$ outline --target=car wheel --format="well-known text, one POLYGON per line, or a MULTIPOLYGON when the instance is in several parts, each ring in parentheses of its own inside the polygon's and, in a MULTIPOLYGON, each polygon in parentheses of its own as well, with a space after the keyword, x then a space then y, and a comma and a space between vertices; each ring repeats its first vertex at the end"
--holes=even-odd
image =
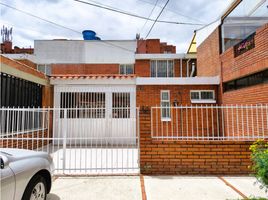
POLYGON ((46 183, 45 178, 39 175, 35 175, 30 181, 27 186, 23 196, 22 199, 23 200, 44 200, 46 199, 47 191, 47 187, 46 183))

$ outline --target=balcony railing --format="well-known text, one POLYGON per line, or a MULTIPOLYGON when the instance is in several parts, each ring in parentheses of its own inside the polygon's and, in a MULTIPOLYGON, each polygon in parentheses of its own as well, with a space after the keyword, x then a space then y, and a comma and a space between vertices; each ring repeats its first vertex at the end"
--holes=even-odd
POLYGON ((236 57, 248 51, 249 50, 254 48, 255 46, 255 31, 254 33, 250 35, 246 38, 234 46, 234 57, 236 57))

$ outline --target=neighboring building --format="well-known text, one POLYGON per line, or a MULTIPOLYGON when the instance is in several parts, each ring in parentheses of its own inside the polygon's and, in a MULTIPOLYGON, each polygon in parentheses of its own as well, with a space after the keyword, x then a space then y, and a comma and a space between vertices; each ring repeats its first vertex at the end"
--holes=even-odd
POLYGON ((12 41, 3 41, 3 43, 1 43, 1 51, 0 53, 3 54, 33 54, 34 50, 34 49, 30 47, 28 48, 20 48, 16 46, 13 49, 12 46, 12 41))
MULTIPOLYGON (((81 41, 73 40, 39 40, 35 41, 35 53, 38 70, 42 65, 49 73, 50 77, 50 82, 54 87, 54 107, 67 108, 84 108, 103 109, 102 113, 91 113, 91 118, 98 118, 98 126, 100 130, 106 122, 100 123, 101 118, 109 118, 112 120, 116 118, 126 118, 136 116, 136 107, 140 107, 142 111, 146 112, 152 106, 162 106, 169 107, 173 105, 186 105, 204 103, 217 103, 216 93, 219 82, 218 77, 193 77, 196 73, 196 56, 193 54, 177 54, 174 46, 161 43, 159 39, 150 39, 146 40, 118 40, 114 41, 92 40, 85 40, 81 41), (122 111, 119 109, 126 109, 122 111)), ((161 115, 161 120, 166 121, 171 117, 170 109, 164 109, 161 115)), ((55 116, 56 120, 60 120, 61 116, 55 116)), ((77 118, 85 118, 83 114, 77 118)), ((115 133, 118 130, 110 130, 115 133)), ((72 123, 82 123, 76 121, 72 123)))
POLYGON ((30 66, 16 60, 8 58, 2 55, 0 56, 1 66, 0 70, 1 78, 1 107, 19 108, 26 107, 24 108, 31 107, 46 107, 51 106, 51 101, 52 97, 50 93, 51 88, 49 84, 49 79, 42 73, 31 67, 30 66))
POLYGON ((268 69, 268 1, 236 0, 230 7, 221 17, 221 19, 205 28, 197 31, 197 61, 198 69, 197 76, 219 76, 221 81, 219 92, 219 103, 228 104, 255 104, 268 102, 268 69))

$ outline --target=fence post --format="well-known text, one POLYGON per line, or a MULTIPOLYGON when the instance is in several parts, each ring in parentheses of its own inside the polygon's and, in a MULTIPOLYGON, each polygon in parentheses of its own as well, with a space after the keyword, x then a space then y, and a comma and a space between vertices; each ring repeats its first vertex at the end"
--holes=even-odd
POLYGON ((66 149, 67 133, 67 109, 64 109, 64 110, 63 127, 62 125, 63 129, 63 173, 65 173, 66 165, 66 149))

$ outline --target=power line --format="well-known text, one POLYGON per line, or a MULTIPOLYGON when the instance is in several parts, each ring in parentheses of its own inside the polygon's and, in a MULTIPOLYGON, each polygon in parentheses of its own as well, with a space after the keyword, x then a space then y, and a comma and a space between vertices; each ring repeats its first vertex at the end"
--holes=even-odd
MULTIPOLYGON (((193 17, 183 14, 178 12, 173 9, 170 8, 166 8, 166 10, 171 12, 179 16, 182 16, 190 19, 194 21, 197 21, 204 24, 205 22, 193 17)), ((136 0, 139 1, 152 5, 154 5, 153 3, 145 0, 136 0)), ((156 5, 158 6, 157 7, 162 8, 164 7, 160 5, 156 5)))
MULTIPOLYGON (((150 18, 154 10, 155 9, 158 2, 158 0, 156 0, 154 6, 149 15, 148 18, 150 18)), ((147 19, 142 27, 140 31, 142 32, 143 28, 144 28, 148 21, 148 19, 147 19)))
POLYGON ((162 9, 155 20, 147 34, 145 38, 146 40, 147 38, 151 32, 158 19, 161 15, 165 8, 169 2, 169 0, 167 0, 167 1, 162 9))
MULTIPOLYGON (((109 7, 103 5, 105 4, 99 5, 101 4, 96 4, 85 1, 79 0, 72 0, 74 1, 85 4, 96 7, 103 9, 105 9, 110 11, 115 12, 126 15, 133 17, 134 17, 150 21, 156 21, 153 19, 149 18, 135 14, 128 12, 116 9, 109 7)), ((156 22, 163 23, 171 24, 190 25, 199 25, 201 26, 205 24, 197 23, 182 22, 170 21, 163 20, 159 20, 156 22)))
POLYGON ((71 28, 69 28, 67 27, 54 22, 40 17, 32 14, 30 13, 19 9, 3 3, 1 1, 0 4, 7 7, 23 13, 30 16, 46 22, 54 25, 68 30, 73 32, 81 34, 82 33, 71 28))
MULTIPOLYGON (((2 5, 14 10, 18 11, 22 13, 38 19, 54 25, 68 30, 79 34, 81 35, 81 32, 67 27, 54 22, 40 17, 32 14, 30 13, 16 8, 8 5, 1 2, 0 1, 0 5, 2 5)), ((111 43, 107 41, 102 40, 98 40, 101 42, 109 45, 112 46, 116 47, 129 52, 135 53, 135 51, 125 48, 115 44, 111 43)))

